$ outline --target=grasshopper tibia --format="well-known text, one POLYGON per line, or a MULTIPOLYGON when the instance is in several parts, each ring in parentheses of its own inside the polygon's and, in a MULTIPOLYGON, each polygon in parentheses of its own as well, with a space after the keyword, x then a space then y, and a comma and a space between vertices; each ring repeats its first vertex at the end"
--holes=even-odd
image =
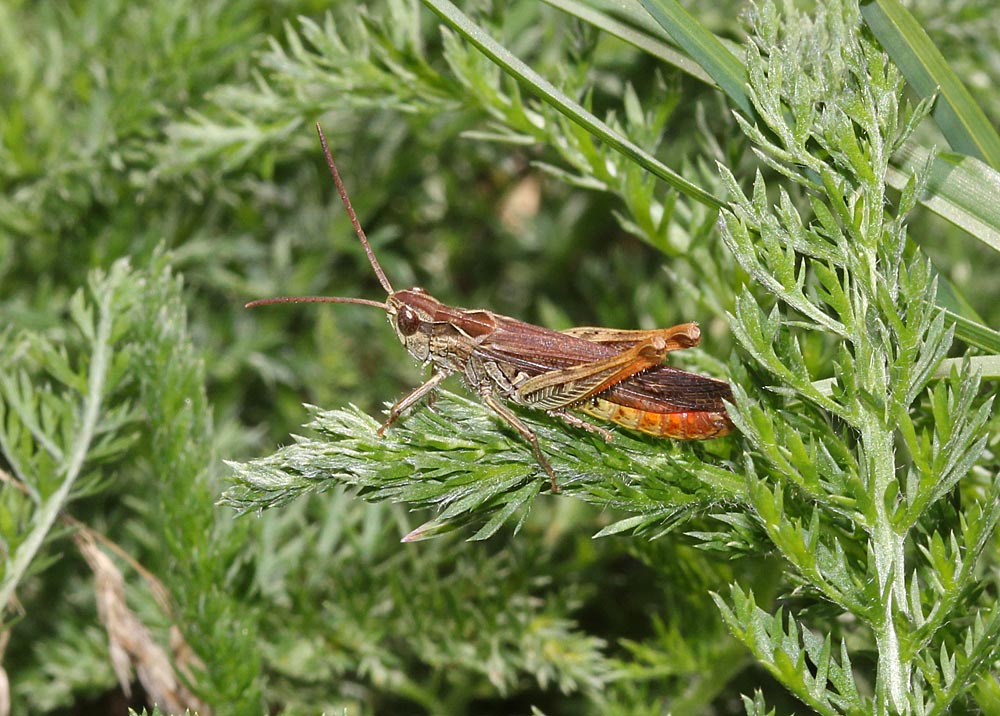
POLYGON ((536 434, 526 425, 505 405, 497 400, 492 393, 483 393, 482 397, 485 403, 491 408, 522 436, 531 446, 537 461, 545 470, 549 476, 553 492, 560 492, 554 470, 542 451, 536 434))

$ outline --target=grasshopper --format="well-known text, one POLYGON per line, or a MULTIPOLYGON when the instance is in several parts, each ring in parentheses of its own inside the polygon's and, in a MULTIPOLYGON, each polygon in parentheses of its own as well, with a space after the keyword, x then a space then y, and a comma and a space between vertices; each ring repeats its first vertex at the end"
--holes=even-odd
POLYGON ((726 435, 734 428, 723 401, 732 401, 731 387, 725 382, 662 365, 667 353, 699 344, 700 330, 695 322, 651 330, 622 330, 598 327, 578 327, 558 332, 481 309, 467 309, 445 305, 419 287, 395 291, 380 266, 353 209, 319 123, 317 129, 328 167, 358 238, 387 297, 384 302, 360 298, 315 296, 279 297, 250 301, 246 307, 285 303, 350 303, 383 308, 395 333, 410 355, 433 370, 429 379, 394 404, 377 433, 380 437, 400 416, 424 398, 430 398, 447 376, 458 373, 491 409, 530 444, 537 461, 548 474, 553 491, 559 491, 554 470, 541 449, 536 435, 506 403, 540 410, 610 441, 613 433, 574 415, 573 410, 651 435, 682 440, 702 440, 726 435))

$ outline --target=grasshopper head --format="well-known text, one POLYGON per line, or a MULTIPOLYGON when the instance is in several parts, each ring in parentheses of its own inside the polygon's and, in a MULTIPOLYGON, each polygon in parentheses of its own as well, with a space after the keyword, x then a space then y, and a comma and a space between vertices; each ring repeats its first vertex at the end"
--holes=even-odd
POLYGON ((386 309, 390 324, 401 342, 412 356, 421 362, 425 362, 433 358, 431 350, 432 328, 439 308, 443 305, 419 287, 391 293, 386 302, 386 309))

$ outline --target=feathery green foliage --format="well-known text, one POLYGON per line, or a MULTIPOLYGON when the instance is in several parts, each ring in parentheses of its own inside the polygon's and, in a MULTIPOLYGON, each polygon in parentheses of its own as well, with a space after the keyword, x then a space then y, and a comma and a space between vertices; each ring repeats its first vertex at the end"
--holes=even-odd
POLYGON ((743 349, 781 386, 767 411, 738 385, 734 419, 751 447, 745 463, 748 505, 804 589, 854 619, 877 656, 873 681, 856 682, 846 642, 858 633, 784 613, 769 614, 739 585, 732 586, 732 606, 717 600, 730 627, 795 695, 820 713, 928 713, 945 711, 973 685, 972 674, 995 655, 996 604, 982 598, 974 569, 1000 517, 1000 476, 983 476, 982 495, 973 493, 959 523, 950 521, 940 505, 984 454, 992 400, 977 399, 979 377, 965 366, 942 385, 926 391, 933 371, 950 349, 954 335, 935 306, 936 280, 926 258, 907 249, 906 219, 923 187, 915 175, 897 199, 886 195, 886 176, 893 151, 905 141, 926 107, 911 116, 900 105, 901 79, 879 49, 857 32, 858 18, 846 8, 820 12, 814 21, 798 14, 782 19, 767 5, 751 16, 757 38, 748 56, 750 90, 761 125, 743 124, 763 160, 779 174, 807 191, 814 220, 805 220, 784 188, 772 206, 765 180, 758 174, 749 197, 725 168, 734 208, 724 214, 724 238, 743 268, 778 303, 762 302, 746 287, 738 298, 733 330, 743 349), (802 346, 812 333, 828 340, 835 378, 832 395, 816 392, 802 346), (931 407, 932 421, 916 410, 924 400, 931 407), (960 631, 941 630, 946 622, 960 631))
MULTIPOLYGON (((144 273, 131 269, 125 259, 115 262, 108 272, 93 271, 86 289, 76 292, 65 309, 71 321, 61 330, 8 332, 0 359, 0 446, 11 473, 6 480, 3 523, 9 527, 1 588, 5 600, 37 598, 40 578, 52 592, 81 590, 79 558, 74 569, 54 569, 49 543, 65 539, 67 525, 59 519, 80 512, 101 514, 107 535, 143 552, 145 568, 173 578, 171 593, 183 608, 176 614, 197 656, 215 667, 197 675, 202 699, 244 709, 258 700, 259 665, 247 658, 254 648, 254 632, 241 604, 227 590, 229 565, 238 557, 247 528, 222 517, 211 505, 219 486, 207 469, 213 463, 211 417, 205 401, 203 369, 188 336, 180 285, 160 255, 144 273), (143 499, 120 499, 134 492, 143 499)), ((55 615, 28 609, 24 617, 9 625, 14 643, 51 632, 63 643, 75 643, 74 654, 58 658, 40 643, 35 645, 46 659, 35 666, 49 677, 47 689, 27 681, 15 684, 14 695, 41 709, 71 703, 74 689, 113 684, 113 674, 105 668, 96 675, 81 666, 107 662, 107 644, 86 635, 87 622, 72 617, 84 604, 56 604, 55 615)))

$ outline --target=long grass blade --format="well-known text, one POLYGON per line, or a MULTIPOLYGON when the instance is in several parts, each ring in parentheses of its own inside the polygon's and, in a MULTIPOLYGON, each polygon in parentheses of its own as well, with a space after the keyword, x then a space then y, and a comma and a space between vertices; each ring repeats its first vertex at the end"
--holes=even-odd
POLYGON ((869 27, 916 92, 923 98, 940 92, 933 115, 953 150, 979 158, 995 169, 1000 169, 1000 137, 984 113, 924 30, 910 12, 897 0, 875 0, 862 4, 862 14, 869 27))
POLYGON ((587 3, 576 0, 543 0, 548 4, 589 24, 629 44, 709 85, 715 85, 713 78, 688 56, 676 49, 659 37, 664 33, 652 33, 642 27, 638 27, 619 20, 587 3))
POLYGON ((755 113, 745 90, 746 74, 744 63, 720 42, 718 38, 700 23, 674 0, 641 0, 644 7, 678 45, 708 73, 736 106, 746 115, 752 117, 755 113))
MULTIPOLYGON (((971 235, 996 251, 1000 251, 1000 173, 976 158, 952 153, 937 153, 930 167, 926 192, 922 203, 941 217, 966 231, 971 235)), ((894 172, 891 178, 893 185, 902 188, 911 170, 925 167, 930 151, 909 142, 901 148, 896 156, 903 169, 910 171, 894 172)))
POLYGON ((424 0, 425 4, 441 17, 446 23, 537 96, 610 146, 628 157, 687 196, 715 209, 722 208, 722 202, 708 192, 678 174, 640 147, 618 133, 604 122, 562 92, 496 41, 449 0, 424 0))

